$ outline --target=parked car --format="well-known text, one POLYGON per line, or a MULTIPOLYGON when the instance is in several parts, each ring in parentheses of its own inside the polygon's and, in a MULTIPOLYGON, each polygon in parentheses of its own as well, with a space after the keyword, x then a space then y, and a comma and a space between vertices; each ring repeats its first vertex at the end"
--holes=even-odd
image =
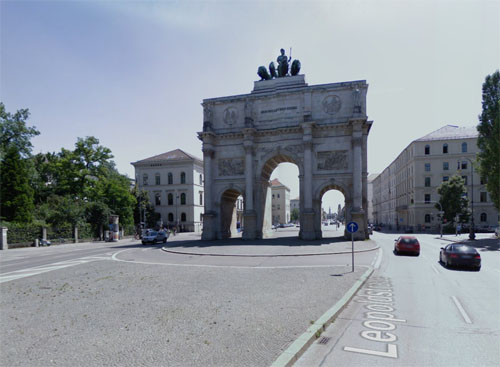
POLYGON ((146 233, 142 238, 142 244, 152 243, 153 244, 160 242, 166 243, 168 236, 169 236, 167 232, 163 231, 152 231, 153 230, 146 232, 146 233))
POLYGON ((394 249, 395 254, 408 253, 413 254, 417 256, 419 256, 420 250, 420 246, 419 241, 415 238, 417 237, 409 236, 401 236, 395 240, 394 249))
POLYGON ((455 266, 465 266, 472 267, 479 271, 481 267, 481 259, 480 255, 474 247, 463 244, 450 244, 441 248, 439 261, 446 267, 455 266))

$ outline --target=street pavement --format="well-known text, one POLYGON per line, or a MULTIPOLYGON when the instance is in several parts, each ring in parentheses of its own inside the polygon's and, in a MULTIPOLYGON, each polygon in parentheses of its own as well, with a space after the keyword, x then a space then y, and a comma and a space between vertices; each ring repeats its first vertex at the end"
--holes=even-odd
POLYGON ((472 366, 500 366, 500 247, 498 239, 491 238, 491 234, 479 234, 479 241, 467 242, 468 235, 456 236, 416 235, 421 243, 421 256, 397 256, 392 253, 395 234, 375 233, 372 237, 381 247, 382 259, 371 276, 346 308, 294 365, 299 366, 472 366), (447 269, 439 263, 439 248, 456 240, 471 243, 478 248, 482 258, 482 267, 479 272, 463 269, 447 269))
POLYGON ((251 243, 239 239, 223 242, 219 246, 198 240, 190 234, 179 234, 169 239, 167 244, 147 245, 128 239, 115 243, 93 243, 10 250, 0 253, 0 304, 1 366, 49 366, 53 365, 106 366, 269 366, 333 305, 337 303, 369 268, 376 255, 376 244, 370 241, 355 243, 355 262, 355 272, 351 267, 350 242, 333 238, 320 241, 305 242, 296 240, 297 231, 277 231, 277 239, 251 243), (224 256, 173 253, 164 250, 179 251, 226 252, 224 256))
POLYGON ((325 240, 304 242, 297 239, 297 228, 277 230, 274 239, 255 241, 232 240, 212 242, 199 241, 199 236, 183 233, 170 237, 166 244, 144 245, 135 240, 125 239, 115 243, 87 243, 0 251, 0 306, 1 366, 46 366, 50 365, 109 366, 254 366, 285 365, 284 360, 299 366, 364 366, 391 365, 482 366, 499 365, 499 241, 475 241, 483 259, 483 268, 478 272, 445 269, 438 262, 439 247, 451 241, 466 240, 467 236, 417 235, 423 245, 420 257, 394 256, 391 251, 396 234, 375 233, 370 241, 354 242, 355 271, 352 272, 351 242, 337 236, 344 232, 324 227, 325 240))

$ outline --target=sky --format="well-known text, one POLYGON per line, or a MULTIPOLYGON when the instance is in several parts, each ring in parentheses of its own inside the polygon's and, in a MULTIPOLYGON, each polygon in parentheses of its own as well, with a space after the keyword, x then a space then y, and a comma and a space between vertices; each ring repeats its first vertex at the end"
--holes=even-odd
MULTIPOLYGON (((0 0, 0 98, 9 113, 27 107, 32 113, 27 125, 34 126, 42 133, 33 139, 34 152, 59 152, 62 148, 73 149, 78 137, 96 136, 101 144, 112 150, 117 170, 134 178, 133 162, 178 148, 202 158, 201 145, 196 133, 202 130, 202 99, 251 93, 258 66, 267 65, 279 55, 279 48, 292 49, 292 57, 301 60, 301 71, 309 85, 365 79, 369 85, 367 97, 367 114, 373 125, 368 138, 368 172, 382 172, 410 142, 445 125, 476 126, 481 112, 481 88, 485 77, 500 67, 500 1, 427 0, 265 1, 226 0, 142 1, 0 0)), ((276 169, 272 176, 291 188, 291 197, 298 196, 298 172, 284 164, 276 169)), ((342 193, 331 191, 324 195, 323 206, 335 212, 342 193)))

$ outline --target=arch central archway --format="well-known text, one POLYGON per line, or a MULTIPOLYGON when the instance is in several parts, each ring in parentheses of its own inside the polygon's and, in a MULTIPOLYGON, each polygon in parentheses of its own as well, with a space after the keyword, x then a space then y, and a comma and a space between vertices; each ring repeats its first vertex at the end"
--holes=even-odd
MULTIPOLYGON (((285 163, 290 163, 297 167, 299 172, 298 176, 299 184, 299 193, 301 184, 300 180, 302 167, 299 157, 284 153, 279 148, 274 151, 267 154, 266 158, 262 162, 263 164, 259 167, 261 188, 257 194, 257 200, 259 200, 260 205, 258 206, 259 210, 257 213, 257 234, 258 238, 265 238, 272 237, 272 225, 283 224, 288 223, 288 218, 282 218, 278 221, 273 216, 273 198, 271 176, 273 172, 277 169, 280 164, 285 163)), ((290 204, 290 197, 288 197, 288 207, 290 204)), ((285 205, 287 205, 285 197, 285 205)))
POLYGON ((203 143, 205 183, 205 209, 202 239, 208 240, 225 237, 232 231, 229 222, 231 205, 238 193, 243 195, 245 203, 243 217, 244 224, 243 239, 264 238, 273 221, 269 216, 269 180, 272 172, 281 163, 293 163, 299 168, 300 238, 306 240, 321 239, 321 195, 331 187, 341 191, 346 199, 346 206, 350 220, 358 221, 359 227, 354 239, 363 239, 367 236, 365 215, 367 208, 367 156, 367 139, 372 123, 366 119, 366 94, 368 86, 364 80, 311 86, 305 83, 304 75, 255 82, 253 91, 248 94, 203 100, 203 131, 197 134, 203 143), (227 191, 232 184, 234 189, 227 191))

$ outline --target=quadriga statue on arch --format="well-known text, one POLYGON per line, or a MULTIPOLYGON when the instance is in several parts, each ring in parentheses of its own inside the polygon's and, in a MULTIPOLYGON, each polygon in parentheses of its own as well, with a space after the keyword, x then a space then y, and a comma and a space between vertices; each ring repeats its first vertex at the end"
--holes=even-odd
MULTIPOLYGON (((259 66, 257 73, 262 80, 272 80, 270 79, 285 77, 290 75, 294 76, 299 74, 301 66, 300 60, 296 59, 292 62, 289 75, 289 64, 292 59, 291 55, 288 58, 285 54, 285 50, 281 48, 280 54, 277 58, 278 65, 277 70, 273 61, 269 65, 269 73, 264 66, 259 66)), ((291 54, 291 48, 289 53, 291 54)))

